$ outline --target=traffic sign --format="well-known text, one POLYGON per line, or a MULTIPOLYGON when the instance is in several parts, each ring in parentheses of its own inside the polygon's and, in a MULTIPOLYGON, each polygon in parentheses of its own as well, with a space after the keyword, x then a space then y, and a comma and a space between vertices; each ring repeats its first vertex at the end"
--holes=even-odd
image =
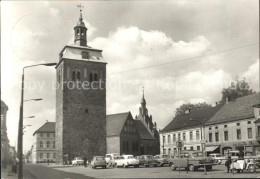
POLYGON ((182 148, 184 144, 183 141, 180 140, 176 142, 177 149, 178 148, 182 148))

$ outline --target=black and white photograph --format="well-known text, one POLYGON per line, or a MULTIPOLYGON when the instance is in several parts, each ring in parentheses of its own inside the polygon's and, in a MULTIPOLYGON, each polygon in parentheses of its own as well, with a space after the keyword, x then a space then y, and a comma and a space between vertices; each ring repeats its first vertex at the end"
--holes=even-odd
POLYGON ((28 1, 4 0, 0 2, 1 14, 1 153, 1 179, 54 179, 165 178, 260 178, 260 115, 259 12, 259 0, 84 0, 28 1))

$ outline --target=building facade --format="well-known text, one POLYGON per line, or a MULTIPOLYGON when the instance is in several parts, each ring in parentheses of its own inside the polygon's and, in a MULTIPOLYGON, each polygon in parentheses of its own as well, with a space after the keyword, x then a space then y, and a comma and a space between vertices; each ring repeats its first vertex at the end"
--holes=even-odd
POLYGON ((32 163, 40 163, 55 162, 56 158, 56 154, 55 149, 56 145, 55 144, 55 122, 47 122, 37 130, 33 133, 34 139, 33 144, 31 148, 31 157, 32 163))
POLYGON ((71 160, 75 157, 80 156, 91 158, 96 155, 105 155, 106 151, 106 84, 106 64, 107 64, 102 55, 102 50, 95 49, 87 45, 87 29, 83 21, 81 12, 78 24, 74 27, 74 44, 70 45, 66 45, 60 53, 60 59, 58 65, 56 66, 57 76, 57 83, 58 87, 56 91, 56 137, 57 163, 63 163, 64 160, 71 160))
POLYGON ((228 152, 228 150, 240 150, 244 151, 246 155, 260 154, 260 150, 259 141, 257 140, 258 132, 258 127, 257 116, 254 110, 257 110, 253 106, 259 103, 259 93, 254 94, 238 98, 233 101, 229 101, 205 124, 205 128, 206 138, 208 148, 214 149, 214 150, 218 149, 219 153, 224 154, 228 152))
POLYGON ((178 149, 176 145, 176 142, 180 140, 183 141, 184 145, 181 150, 187 150, 202 151, 202 142, 204 142, 205 136, 205 132, 204 125, 222 106, 223 105, 218 105, 214 107, 210 107, 193 111, 191 110, 186 111, 186 112, 187 113, 176 116, 160 133, 160 143, 161 153, 164 154, 172 155, 176 155, 178 151, 178 149))
POLYGON ((10 158, 9 151, 9 140, 7 134, 6 120, 8 108, 8 107, 1 99, 1 165, 4 169, 6 167, 7 163, 8 163, 10 158))

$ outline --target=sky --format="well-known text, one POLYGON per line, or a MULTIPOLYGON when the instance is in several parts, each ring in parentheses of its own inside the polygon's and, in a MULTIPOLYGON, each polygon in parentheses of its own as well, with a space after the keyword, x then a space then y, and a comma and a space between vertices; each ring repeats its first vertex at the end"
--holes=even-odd
MULTIPOLYGON (((103 50, 103 55, 107 62, 107 114, 131 111, 133 116, 137 115, 142 96, 142 87, 144 87, 146 101, 149 114, 153 116, 153 121, 157 123, 159 129, 163 129, 174 117, 176 108, 185 103, 192 103, 205 102, 213 104, 221 99, 221 92, 222 88, 228 87, 233 79, 238 75, 241 79, 245 77, 255 91, 259 91, 259 5, 257 0, 182 0, 162 1, 156 0, 144 1, 125 1, 33 1, 1 1, 1 99, 8 105, 7 124, 8 135, 11 145, 17 145, 17 134, 19 113, 22 67, 29 65, 43 63, 58 62, 58 54, 66 44, 73 44, 73 29, 79 18, 78 3, 83 5, 83 18, 88 30, 88 46, 103 50)), ((43 101, 32 101, 24 103, 24 117, 36 116, 32 119, 24 118, 24 125, 33 125, 25 129, 24 140, 24 149, 28 151, 33 143, 33 133, 47 121, 55 121, 55 89, 53 85, 56 79, 54 67, 43 67, 26 68, 25 75, 25 99, 43 98, 43 101)))

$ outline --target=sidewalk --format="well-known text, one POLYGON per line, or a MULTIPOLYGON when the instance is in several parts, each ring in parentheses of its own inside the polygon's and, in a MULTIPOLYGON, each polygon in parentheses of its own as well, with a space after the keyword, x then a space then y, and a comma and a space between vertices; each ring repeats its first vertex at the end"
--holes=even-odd
POLYGON ((11 171, 11 167, 9 166, 5 169, 1 169, 1 179, 17 179, 17 174, 16 173, 12 173, 11 171))

